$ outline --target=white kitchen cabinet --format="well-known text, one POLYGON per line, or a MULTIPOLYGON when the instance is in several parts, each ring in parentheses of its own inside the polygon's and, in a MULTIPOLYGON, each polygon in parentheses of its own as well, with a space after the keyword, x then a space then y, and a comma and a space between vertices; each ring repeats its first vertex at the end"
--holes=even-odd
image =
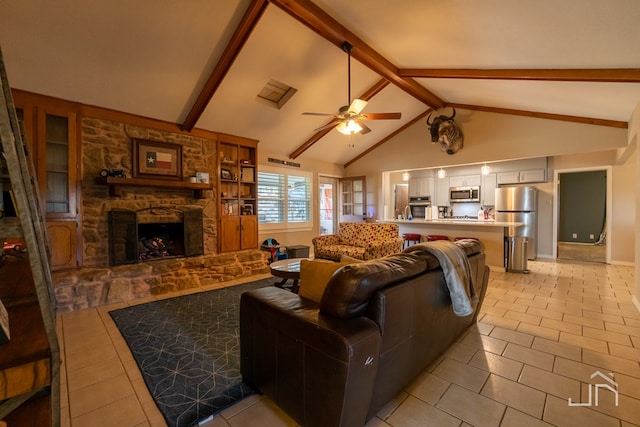
POLYGON ((444 178, 437 178, 436 181, 436 186, 435 184, 436 190, 435 199, 432 199, 432 206, 450 206, 449 191, 450 185, 448 176, 444 178))
POLYGON ((520 171, 497 173, 497 182, 499 185, 506 184, 524 183, 545 182, 545 169, 541 168, 540 169, 536 169, 520 171))
POLYGON ((408 189, 409 197, 417 197, 432 196, 434 192, 433 189, 433 177, 422 177, 420 178, 413 178, 409 180, 409 185, 408 189))
POLYGON ((449 183, 450 187, 478 186, 481 185, 481 175, 476 175, 454 176, 449 177, 449 183))
POLYGON ((482 182, 480 190, 481 194, 481 204, 485 206, 495 206, 495 190, 497 187, 497 173, 491 173, 486 175, 482 175, 482 182))

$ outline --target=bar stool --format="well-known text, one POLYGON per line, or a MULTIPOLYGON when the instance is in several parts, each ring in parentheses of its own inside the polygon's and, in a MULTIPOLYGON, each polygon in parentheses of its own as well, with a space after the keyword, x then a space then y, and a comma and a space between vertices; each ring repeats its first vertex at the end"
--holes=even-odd
POLYGON ((404 249, 405 245, 407 247, 411 245, 411 243, 417 244, 421 242, 421 236, 420 234, 412 233, 405 233, 401 235, 404 240, 403 247, 404 249))
POLYGON ((427 241, 445 240, 449 240, 449 238, 448 236, 440 235, 427 235, 427 241))

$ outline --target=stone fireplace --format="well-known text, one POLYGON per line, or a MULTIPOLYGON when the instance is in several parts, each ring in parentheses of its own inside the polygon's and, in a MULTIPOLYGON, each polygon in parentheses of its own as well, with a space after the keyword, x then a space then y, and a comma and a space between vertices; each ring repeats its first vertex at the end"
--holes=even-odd
MULTIPOLYGON (((110 112, 109 118, 83 117, 81 126, 82 156, 82 219, 79 225, 82 236, 82 264, 80 268, 52 272, 57 312, 64 312, 110 304, 118 304, 134 299, 193 289, 217 287, 220 283, 270 272, 266 253, 257 248, 230 253, 217 253, 217 213, 218 199, 215 191, 204 191, 203 198, 194 197, 194 191, 173 188, 124 186, 117 196, 110 194, 108 187, 94 182, 102 169, 124 169, 127 176, 131 174, 132 137, 178 144, 182 146, 184 179, 200 171, 215 171, 217 166, 217 149, 216 134, 188 134, 169 129, 155 129, 116 120, 110 112), (154 238, 166 236, 171 242, 163 248, 154 238), (139 242, 141 236, 145 236, 152 249, 139 242)), ((128 120, 130 116, 118 115, 128 120)))
POLYGON ((202 208, 194 208, 150 207, 136 211, 119 209, 111 210, 108 215, 109 241, 109 257, 110 265, 114 266, 163 259, 204 255, 202 208))

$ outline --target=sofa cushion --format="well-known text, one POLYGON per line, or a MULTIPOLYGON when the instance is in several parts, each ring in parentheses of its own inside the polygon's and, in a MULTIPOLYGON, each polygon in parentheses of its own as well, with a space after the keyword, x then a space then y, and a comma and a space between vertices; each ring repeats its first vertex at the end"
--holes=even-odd
POLYGON ((422 257, 411 254, 397 254, 374 260, 346 265, 331 277, 320 302, 320 313, 346 319, 363 315, 373 293, 386 286, 418 275, 427 270, 427 262, 422 257))
POLYGON ((342 253, 355 258, 364 260, 366 249, 367 248, 354 246, 338 244, 336 245, 332 245, 324 246, 318 249, 314 256, 321 258, 336 260, 340 260, 342 253))
POLYGON ((312 300, 318 303, 320 303, 327 284, 334 272, 343 266, 349 264, 349 262, 337 262, 317 261, 302 259, 300 265, 300 285, 298 293, 301 296, 312 300))

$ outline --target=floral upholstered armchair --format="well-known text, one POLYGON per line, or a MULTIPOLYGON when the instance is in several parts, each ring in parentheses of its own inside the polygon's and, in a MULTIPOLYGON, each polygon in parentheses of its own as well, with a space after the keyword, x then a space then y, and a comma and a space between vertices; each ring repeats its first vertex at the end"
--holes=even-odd
POLYGON ((314 257, 339 261, 343 255, 363 260, 379 258, 402 251, 403 240, 399 235, 399 229, 397 224, 375 223, 362 223, 344 222, 339 224, 339 230, 338 234, 318 236, 312 239, 314 247, 314 257))

